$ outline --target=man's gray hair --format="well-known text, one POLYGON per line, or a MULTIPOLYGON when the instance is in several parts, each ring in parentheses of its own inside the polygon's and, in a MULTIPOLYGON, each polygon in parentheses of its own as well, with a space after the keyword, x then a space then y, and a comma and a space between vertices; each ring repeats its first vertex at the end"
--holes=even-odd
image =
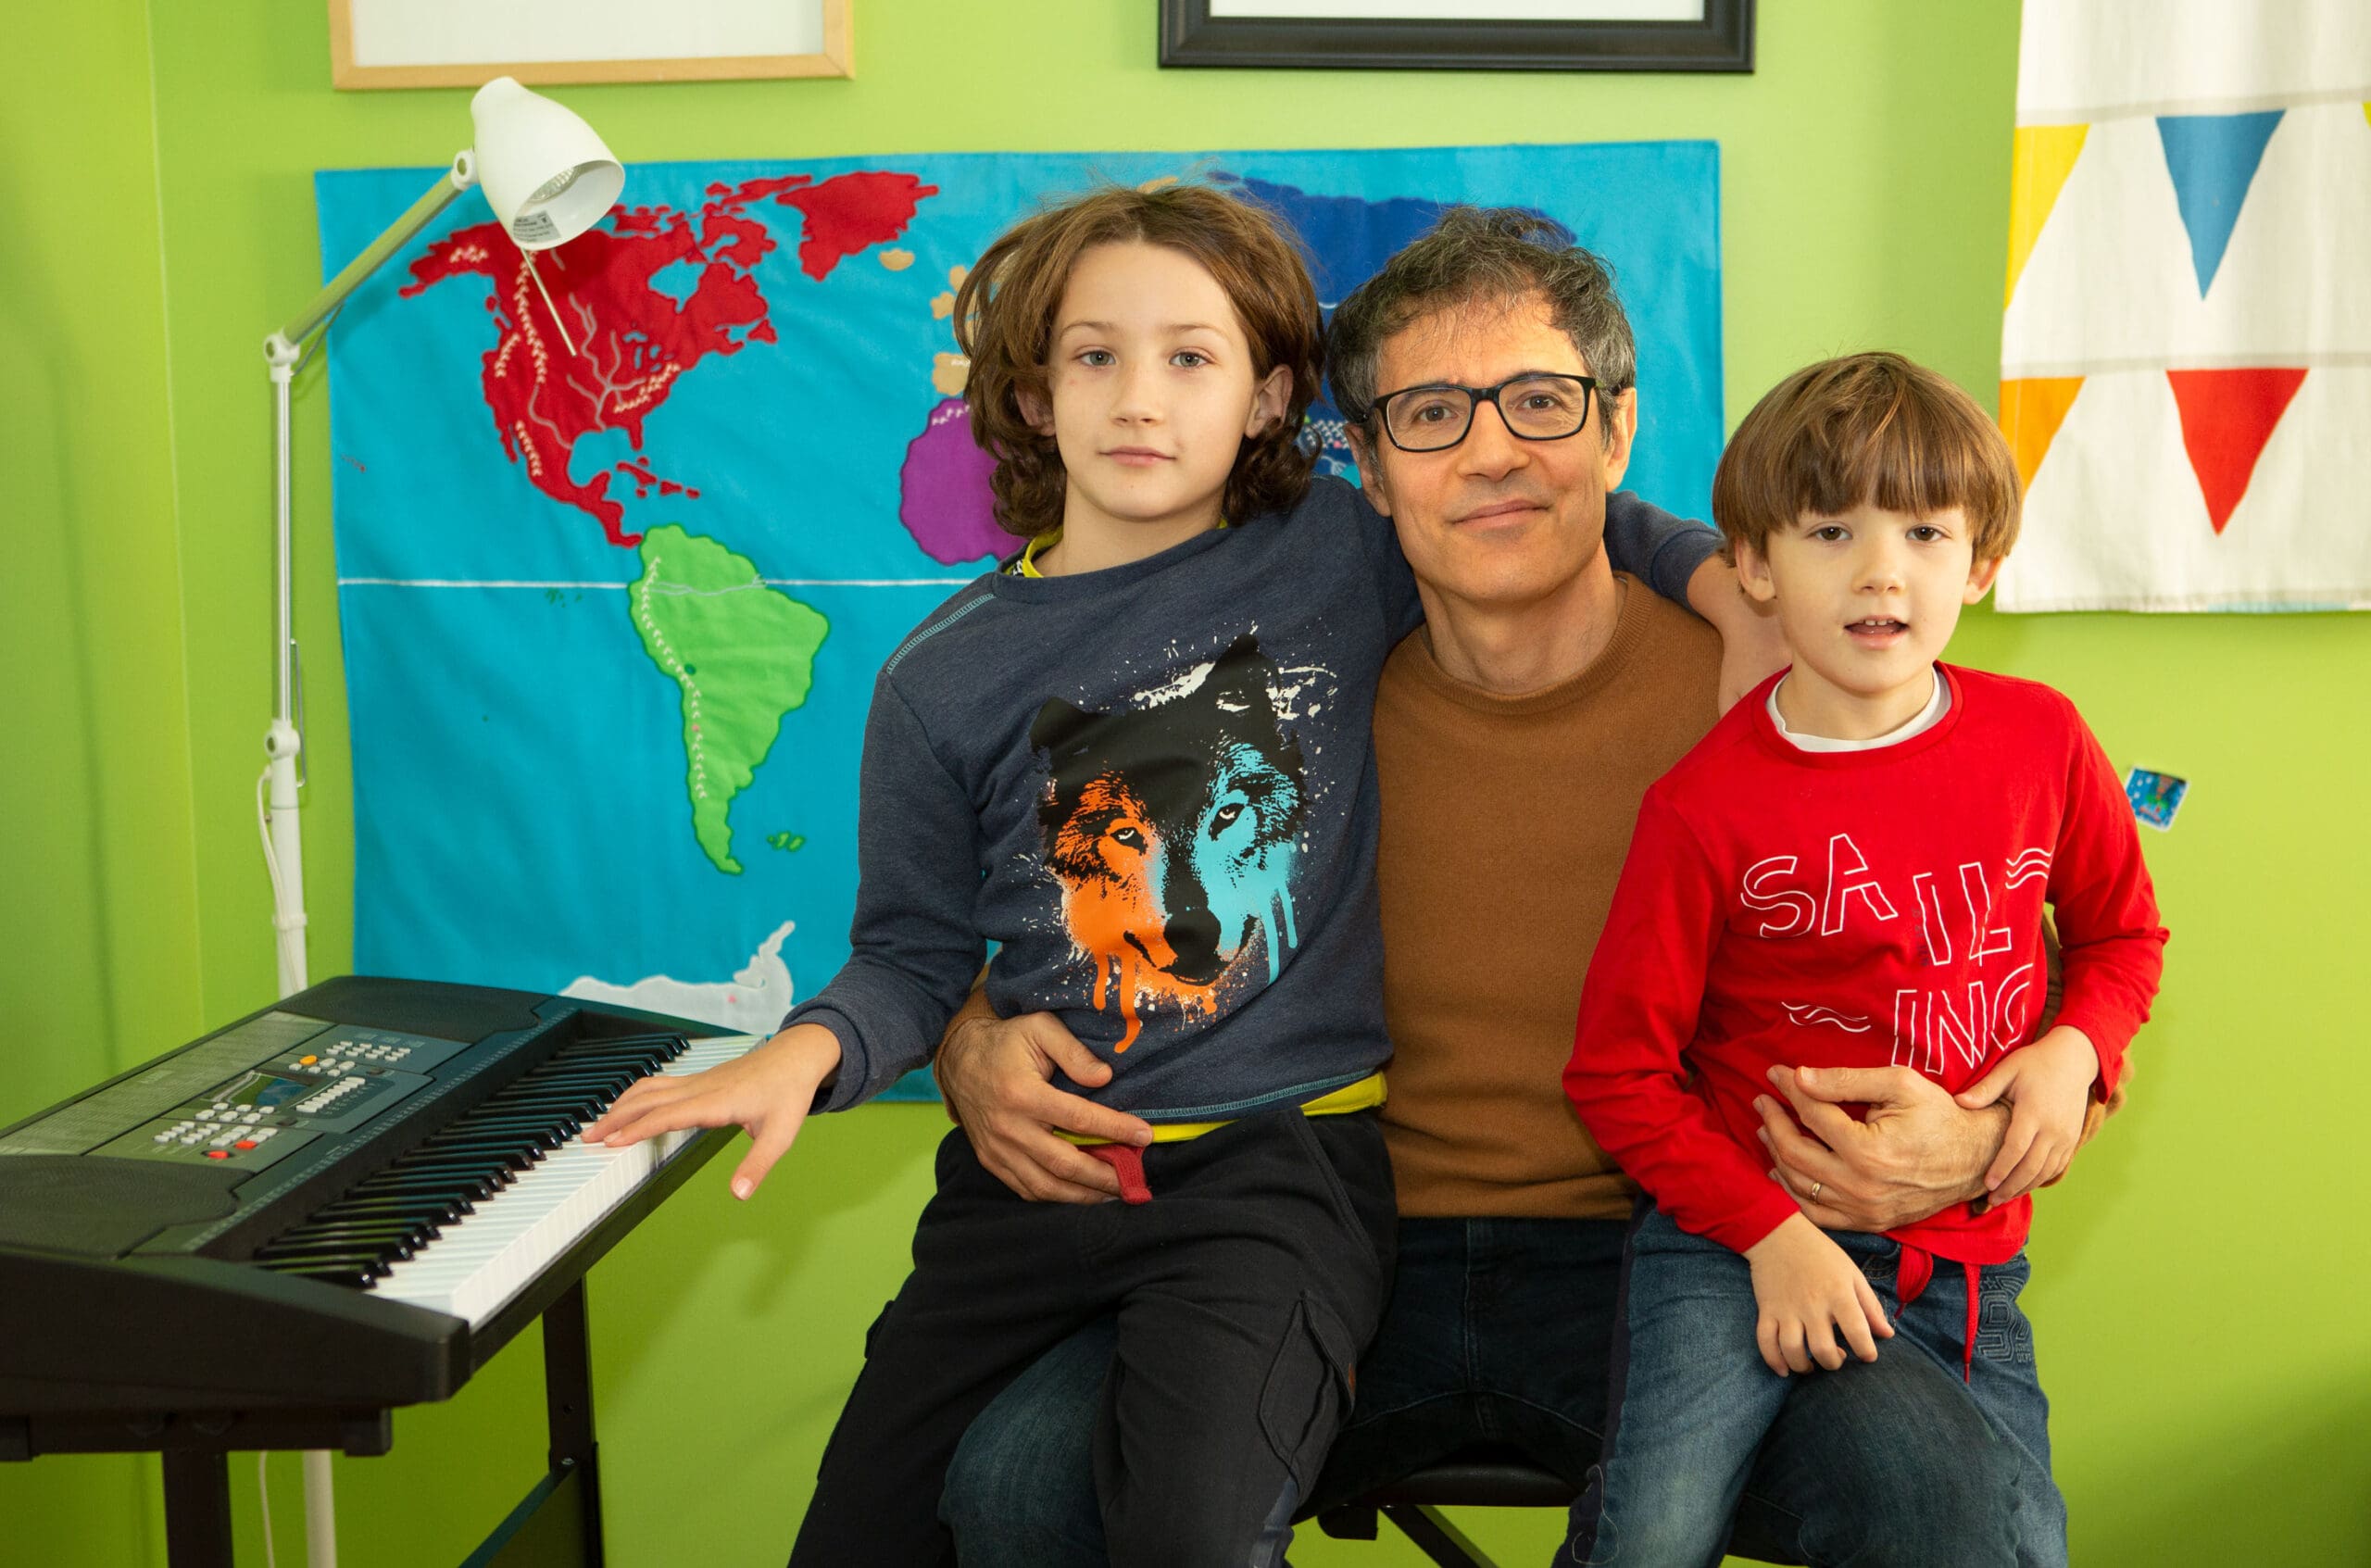
POLYGON ((1628 390, 1635 381, 1635 348, 1631 329, 1606 263, 1538 213, 1519 208, 1459 206, 1446 210, 1432 230, 1399 251, 1338 306, 1328 330, 1327 375, 1336 406, 1355 424, 1366 424, 1375 412, 1377 366, 1383 344, 1424 315, 1461 307, 1512 305, 1536 295, 1547 302, 1553 323, 1570 337, 1605 397, 1628 390))

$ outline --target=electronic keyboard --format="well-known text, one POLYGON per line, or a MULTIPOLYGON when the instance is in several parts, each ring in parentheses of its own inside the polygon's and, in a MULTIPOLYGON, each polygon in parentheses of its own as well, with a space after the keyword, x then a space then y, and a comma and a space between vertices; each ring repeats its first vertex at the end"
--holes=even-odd
MULTIPOLYGON (((348 976, 310 988, 0 1131, 0 1461, 57 1451, 157 1449, 220 1454, 232 1449, 333 1446, 358 1454, 386 1451, 391 1407, 448 1398, 528 1323, 563 1303, 581 1341, 583 1273, 725 1141, 730 1131, 672 1133, 621 1150, 584 1145, 576 1133, 647 1073, 686 1073, 735 1059, 758 1041, 686 1021, 574 999, 471 986, 348 976)), ((580 1456, 591 1460, 588 1389, 580 1456)), ((555 1476, 563 1466, 555 1403, 555 1476)))

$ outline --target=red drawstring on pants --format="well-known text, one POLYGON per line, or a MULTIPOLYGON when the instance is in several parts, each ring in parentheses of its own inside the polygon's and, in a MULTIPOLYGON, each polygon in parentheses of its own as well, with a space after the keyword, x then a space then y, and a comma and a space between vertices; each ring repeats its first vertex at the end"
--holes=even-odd
MULTIPOLYGON (((1933 1275, 1934 1257, 1924 1249, 1904 1243, 1896 1284, 1901 1308, 1904 1311, 1924 1293, 1933 1275)), ((1980 1324, 1980 1268, 1975 1262, 1963 1262, 1966 1302, 1963 1365, 1963 1383, 1972 1381, 1972 1354, 1980 1324)))
POLYGON ((1120 1180, 1122 1200, 1127 1205, 1140 1205, 1151 1201, 1151 1195, 1146 1182, 1141 1150, 1135 1146, 1112 1144, 1085 1146, 1085 1153, 1110 1166, 1120 1180))

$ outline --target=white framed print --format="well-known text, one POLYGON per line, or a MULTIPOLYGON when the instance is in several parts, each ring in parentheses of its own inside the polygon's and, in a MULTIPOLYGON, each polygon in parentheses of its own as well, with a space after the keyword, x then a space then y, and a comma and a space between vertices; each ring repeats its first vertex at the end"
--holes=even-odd
POLYGON ((333 86, 343 89, 474 86, 501 74, 530 85, 852 76, 851 0, 671 0, 659 6, 644 0, 329 0, 333 86))

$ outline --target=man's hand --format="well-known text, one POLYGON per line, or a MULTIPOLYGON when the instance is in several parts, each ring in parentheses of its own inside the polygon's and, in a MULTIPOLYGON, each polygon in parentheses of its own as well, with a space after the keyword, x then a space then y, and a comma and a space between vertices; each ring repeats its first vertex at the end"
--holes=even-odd
POLYGON ((1847 1355, 1835 1337, 1839 1330, 1852 1355, 1866 1362, 1876 1360, 1875 1339, 1891 1337, 1894 1332, 1872 1286, 1842 1248, 1800 1215, 1791 1216, 1743 1254, 1750 1265, 1758 1311, 1756 1338, 1763 1359, 1777 1375, 1810 1372, 1814 1362, 1829 1372, 1842 1368, 1847 1355))
POLYGON ((739 1125, 748 1132, 753 1145, 734 1173, 730 1187, 737 1198, 747 1199, 796 1138, 822 1086, 835 1075, 843 1055, 836 1036, 823 1025, 809 1023, 789 1027, 735 1060, 691 1075, 649 1075, 630 1085, 604 1114, 582 1130, 583 1141, 620 1148, 676 1129, 739 1125))
POLYGON ((2072 1026, 2059 1026, 2031 1045, 2010 1052, 1979 1082, 1955 1098, 1960 1105, 1974 1110, 2005 1100, 2013 1108, 2003 1145, 1984 1175, 1992 1204, 2003 1204, 2063 1175, 2081 1140, 2099 1067, 2096 1050, 2084 1032, 2072 1026))
POLYGON ((1760 1135, 1775 1163, 1774 1174, 1788 1188, 1805 1216, 1819 1228, 1883 1232, 1918 1222, 1953 1204, 1986 1196, 1985 1175, 1999 1152, 2010 1121, 2006 1109, 1963 1110, 1937 1084, 1908 1067, 1867 1069, 1772 1068, 1768 1077, 1812 1135, 1807 1137, 1775 1098, 1761 1097, 1754 1102, 1764 1122, 1760 1135), (1840 1108, 1855 1101, 1867 1106, 1865 1120, 1856 1120, 1840 1108))
POLYGON ((1687 591, 1689 607, 1722 634, 1724 648, 1718 692, 1719 711, 1725 712, 1768 676, 1793 661, 1774 608, 1757 604, 1741 589, 1735 567, 1716 556, 1702 562, 1690 578, 1687 591))
POLYGON ((1054 1133, 1055 1127, 1098 1140, 1142 1146, 1153 1140, 1149 1123, 1052 1086, 1050 1080, 1058 1069, 1073 1082, 1092 1087, 1109 1081, 1111 1069, 1080 1043, 1054 1013, 1035 1013, 1006 1020, 978 1015, 960 1022, 943 1042, 936 1056, 935 1075, 951 1112, 964 1128, 983 1166, 1024 1199, 1092 1204, 1119 1197, 1117 1173, 1054 1133))

